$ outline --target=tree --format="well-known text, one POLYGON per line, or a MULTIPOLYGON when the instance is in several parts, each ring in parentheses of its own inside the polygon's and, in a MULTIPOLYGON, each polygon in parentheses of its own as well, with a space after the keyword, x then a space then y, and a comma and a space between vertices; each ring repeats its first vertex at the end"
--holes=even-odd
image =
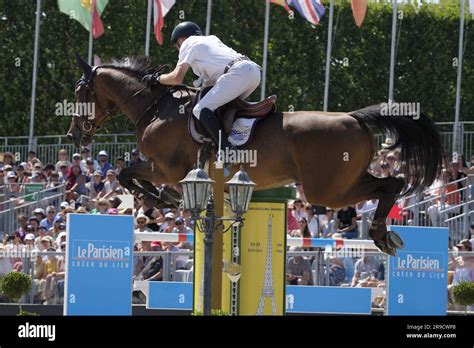
POLYGON ((24 312, 21 307, 20 298, 30 292, 32 285, 32 281, 31 276, 20 272, 12 271, 3 276, 0 280, 0 292, 1 292, 19 305, 19 315, 30 315, 33 313, 24 312))

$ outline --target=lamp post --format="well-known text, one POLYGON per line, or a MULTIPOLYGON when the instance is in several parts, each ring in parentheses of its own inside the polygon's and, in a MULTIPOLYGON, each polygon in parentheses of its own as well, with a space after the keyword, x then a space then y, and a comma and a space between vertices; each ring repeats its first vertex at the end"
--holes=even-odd
POLYGON ((201 168, 194 169, 189 172, 184 179, 180 181, 183 188, 183 198, 184 208, 190 210, 198 230, 205 233, 204 240, 204 278, 203 315, 211 315, 211 293, 212 271, 212 253, 214 240, 213 236, 216 229, 216 222, 232 221, 232 224, 224 232, 231 228, 236 223, 243 225, 242 215, 247 211, 255 183, 250 178, 241 166, 240 170, 236 173, 232 179, 228 181, 230 197, 231 209, 235 215, 233 218, 217 218, 214 209, 214 198, 211 189, 214 181, 208 177, 207 173, 201 168), (201 212, 206 210, 206 217, 201 217, 201 212), (202 227, 199 226, 199 219, 202 223, 202 227))

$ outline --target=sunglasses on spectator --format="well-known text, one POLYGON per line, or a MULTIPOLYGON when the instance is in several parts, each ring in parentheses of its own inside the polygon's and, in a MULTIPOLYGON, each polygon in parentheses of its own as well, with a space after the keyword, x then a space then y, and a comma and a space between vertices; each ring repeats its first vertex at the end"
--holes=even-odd
POLYGON ((142 224, 146 223, 146 220, 138 220, 137 223, 142 224))
POLYGON ((107 204, 105 203, 99 203, 98 206, 107 206, 107 204))
POLYGON ((53 214, 56 212, 52 211, 48 211, 47 214, 53 214))
POLYGON ((174 221, 174 219, 170 218, 165 218, 165 221, 174 221))
POLYGON ((59 177, 59 175, 57 174, 53 174, 52 177, 59 177))
POLYGON ((181 222, 177 222, 174 224, 179 225, 183 225, 183 223, 181 222))

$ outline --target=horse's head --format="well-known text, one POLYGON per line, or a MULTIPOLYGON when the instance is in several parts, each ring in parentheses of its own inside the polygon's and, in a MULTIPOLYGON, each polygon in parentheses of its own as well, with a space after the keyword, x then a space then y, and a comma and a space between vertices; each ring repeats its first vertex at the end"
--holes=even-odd
POLYGON ((82 77, 76 82, 75 90, 76 104, 76 108, 67 135, 68 139, 74 142, 74 146, 78 147, 81 145, 86 146, 91 143, 93 136, 96 132, 112 115, 112 110, 116 107, 110 99, 106 97, 105 92, 92 83, 100 62, 96 57, 95 65, 91 66, 86 62, 76 52, 76 60, 83 73, 82 77))

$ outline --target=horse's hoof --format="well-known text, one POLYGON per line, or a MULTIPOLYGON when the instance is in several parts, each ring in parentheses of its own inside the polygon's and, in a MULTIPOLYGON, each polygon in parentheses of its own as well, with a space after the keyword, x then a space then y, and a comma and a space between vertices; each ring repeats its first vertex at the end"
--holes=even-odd
POLYGON ((386 237, 387 245, 395 249, 403 249, 404 247, 404 243, 400 236, 396 233, 392 231, 388 231, 386 237))

